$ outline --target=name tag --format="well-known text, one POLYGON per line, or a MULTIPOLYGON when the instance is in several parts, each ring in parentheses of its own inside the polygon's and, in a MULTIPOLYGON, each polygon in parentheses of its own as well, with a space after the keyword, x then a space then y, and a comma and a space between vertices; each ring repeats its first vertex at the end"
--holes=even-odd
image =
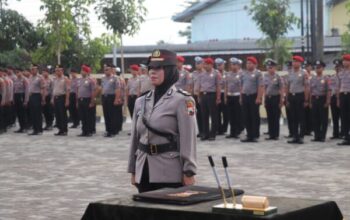
POLYGON ((110 79, 110 82, 113 82, 113 79, 110 79))
POLYGON ((88 80, 85 80, 85 84, 88 84, 89 83, 88 80))
POLYGON ((321 80, 321 83, 324 84, 325 82, 325 80, 321 80))
POLYGON ((302 77, 302 74, 297 75, 300 77, 302 77))
POLYGON ((210 74, 210 77, 214 77, 214 74, 210 74))
POLYGON ((238 74, 236 77, 238 80, 240 78, 238 74))
POLYGON ((252 78, 256 77, 255 76, 255 74, 252 74, 252 78))

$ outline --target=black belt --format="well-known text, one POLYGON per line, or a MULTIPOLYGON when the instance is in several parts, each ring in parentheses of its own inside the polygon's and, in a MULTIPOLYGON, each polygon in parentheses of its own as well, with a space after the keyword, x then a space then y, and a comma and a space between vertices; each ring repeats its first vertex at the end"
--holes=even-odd
POLYGON ((340 92, 341 95, 350 95, 350 92, 340 92))
POLYGON ((304 95, 304 92, 294 93, 289 92, 291 93, 288 94, 293 96, 300 95, 304 95))
POLYGON ((325 95, 312 95, 312 98, 317 99, 321 98, 325 98, 327 96, 325 95))
POLYGON ((178 151, 177 146, 178 145, 173 143, 161 144, 156 145, 152 144, 146 145, 140 143, 138 146, 138 149, 141 151, 151 155, 155 155, 163 153, 168 152, 178 151))
POLYGON ((67 96, 65 95, 55 95, 54 98, 56 99, 67 96))
POLYGON ((201 92, 203 96, 204 95, 213 95, 217 93, 215 92, 201 92))

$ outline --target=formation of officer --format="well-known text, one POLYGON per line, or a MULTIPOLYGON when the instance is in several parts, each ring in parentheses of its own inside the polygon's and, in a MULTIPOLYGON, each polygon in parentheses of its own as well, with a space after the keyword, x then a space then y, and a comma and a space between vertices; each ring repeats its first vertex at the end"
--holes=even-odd
MULTIPOLYGON (((262 104, 266 109, 268 130, 266 140, 278 140, 280 136, 280 120, 284 107, 286 112, 289 134, 288 144, 303 144, 305 135, 313 134, 313 141, 325 142, 329 118, 329 109, 331 111, 333 130, 331 139, 343 139, 340 145, 350 145, 349 131, 350 127, 349 123, 350 63, 350 55, 345 55, 340 59, 334 60, 334 73, 325 75, 326 64, 321 60, 306 61, 300 56, 294 56, 286 64, 287 74, 279 73, 277 61, 267 58, 264 63, 266 72, 259 71, 259 62, 254 56, 248 56, 244 61, 235 57, 227 58, 193 57, 194 68, 186 65, 186 58, 177 55, 175 67, 179 74, 174 86, 179 90, 186 92, 193 97, 195 106, 196 134, 202 141, 215 140, 217 135, 226 134, 226 138, 240 138, 244 129, 246 136, 241 142, 258 142, 260 135, 260 109, 262 104)), ((34 63, 29 69, 0 66, 0 134, 4 133, 18 121, 18 129, 14 132, 38 135, 45 130, 58 129, 57 136, 66 136, 68 132, 68 123, 72 122, 72 129, 81 126, 82 133, 78 136, 90 137, 96 133, 96 102, 101 98, 105 127, 105 137, 114 137, 120 133, 125 117, 125 109, 133 116, 136 99, 155 89, 146 64, 133 64, 129 66, 130 77, 125 78, 117 72, 116 66, 107 62, 103 67, 104 75, 100 81, 91 76, 92 69, 87 63, 78 68, 71 68, 67 76, 63 75, 66 71, 62 66, 48 67, 40 67, 34 63)))

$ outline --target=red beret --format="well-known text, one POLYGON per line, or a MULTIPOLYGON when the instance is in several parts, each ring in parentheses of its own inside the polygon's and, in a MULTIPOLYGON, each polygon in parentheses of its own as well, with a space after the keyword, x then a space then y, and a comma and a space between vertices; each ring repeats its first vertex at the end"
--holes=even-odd
POLYGON ((91 72, 91 67, 88 66, 83 64, 81 68, 84 72, 89 73, 91 72))
POLYGON ((177 61, 180 62, 184 63, 185 62, 185 58, 181 56, 177 56, 177 61))
POLYGON ((304 62, 304 58, 300 56, 296 56, 298 55, 294 56, 293 57, 293 61, 299 62, 303 63, 304 62))
POLYGON ((247 61, 249 61, 255 64, 256 66, 258 63, 258 62, 256 58, 252 56, 248 56, 250 57, 247 57, 247 61))
POLYGON ((131 65, 130 64, 130 69, 135 71, 139 71, 139 66, 135 64, 131 65))
POLYGON ((342 58, 344 59, 342 60, 350 61, 350 54, 344 54, 342 58))
POLYGON ((205 58, 204 61, 206 64, 214 64, 214 60, 213 59, 209 57, 210 58, 205 58))

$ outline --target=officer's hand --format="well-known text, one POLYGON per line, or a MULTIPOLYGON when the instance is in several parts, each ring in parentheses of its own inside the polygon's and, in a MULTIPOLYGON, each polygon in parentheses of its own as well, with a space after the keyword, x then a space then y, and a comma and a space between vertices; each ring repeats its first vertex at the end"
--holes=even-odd
POLYGON ((337 100, 337 107, 340 108, 340 102, 341 101, 337 100))
POLYGON ((121 104, 121 103, 120 99, 118 99, 114 101, 114 105, 117 106, 121 104))
POLYGON ((195 184, 195 180, 194 176, 190 177, 187 177, 185 174, 183 177, 183 183, 185 186, 194 185, 195 184))
POLYGON ((327 101, 324 106, 326 108, 328 108, 330 105, 329 101, 328 103, 327 101))
POLYGON ((279 108, 282 108, 284 104, 285 103, 281 102, 279 104, 279 108))
POLYGON ((312 104, 307 102, 305 102, 304 105, 304 107, 307 107, 312 108, 312 104))
POLYGON ((136 183, 135 178, 135 174, 132 174, 131 177, 131 185, 134 185, 135 187, 136 183))
POLYGON ((65 105, 65 107, 69 107, 69 102, 70 101, 66 100, 65 105))
POLYGON ((95 103, 94 102, 90 102, 89 107, 91 108, 95 106, 95 103))
POLYGON ((41 102, 42 105, 45 105, 46 103, 45 99, 44 101, 43 99, 41 102))
POLYGON ((262 100, 260 99, 256 99, 255 103, 258 105, 262 104, 262 100))
POLYGON ((22 104, 24 105, 22 106, 27 107, 28 103, 27 104, 26 102, 22 104))
POLYGON ((216 103, 217 105, 221 103, 221 99, 216 99, 216 103))

